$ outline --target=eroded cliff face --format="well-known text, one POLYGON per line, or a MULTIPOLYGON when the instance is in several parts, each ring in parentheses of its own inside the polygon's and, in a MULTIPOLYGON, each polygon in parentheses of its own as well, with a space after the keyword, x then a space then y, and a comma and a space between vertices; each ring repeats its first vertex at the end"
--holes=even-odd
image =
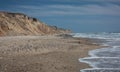
POLYGON ((9 36, 24 35, 39 35, 50 34, 63 33, 67 33, 71 31, 67 30, 66 30, 58 28, 53 26, 49 26, 41 22, 35 18, 29 17, 28 16, 21 13, 16 13, 4 12, 0 12, 0 36, 9 36))

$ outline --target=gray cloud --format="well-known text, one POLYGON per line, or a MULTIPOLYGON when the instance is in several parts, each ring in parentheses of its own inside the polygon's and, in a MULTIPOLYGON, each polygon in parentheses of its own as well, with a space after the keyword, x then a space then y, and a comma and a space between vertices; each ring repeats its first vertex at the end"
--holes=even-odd
POLYGON ((93 1, 104 2, 102 1, 107 2, 119 2, 120 0, 81 0, 84 1, 93 1))
POLYGON ((31 6, 25 5, 17 6, 17 7, 28 11, 25 11, 29 14, 33 15, 34 16, 54 16, 58 15, 56 16, 65 15, 119 15, 120 17, 120 6, 119 5, 111 4, 106 4, 105 6, 97 5, 84 5, 80 6, 68 5, 50 5, 36 6, 31 6))
MULTIPOLYGON (((83 1, 92 2, 92 1, 95 2, 120 2, 120 0, 74 0, 74 2, 79 2, 83 1)), ((63 2, 73 2, 73 0, 50 0, 50 1, 63 2)))

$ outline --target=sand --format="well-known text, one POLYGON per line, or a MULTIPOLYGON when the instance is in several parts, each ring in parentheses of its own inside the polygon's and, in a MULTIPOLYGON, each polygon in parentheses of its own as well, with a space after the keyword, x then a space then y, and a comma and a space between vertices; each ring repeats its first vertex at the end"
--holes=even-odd
POLYGON ((83 57, 88 56, 88 51, 93 49, 100 48, 101 48, 101 46, 96 44, 93 44, 93 40, 80 38, 66 38, 55 36, 12 36, 14 37, 10 36, 12 37, 0 37, 0 72, 80 72, 81 69, 89 67, 87 64, 81 63, 80 63, 78 59, 83 57))

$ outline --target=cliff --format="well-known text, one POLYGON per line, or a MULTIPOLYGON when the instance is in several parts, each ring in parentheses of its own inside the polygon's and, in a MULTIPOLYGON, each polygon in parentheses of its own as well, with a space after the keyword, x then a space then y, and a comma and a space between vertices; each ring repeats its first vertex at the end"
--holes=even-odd
POLYGON ((36 18, 28 17, 27 15, 20 13, 16 13, 4 12, 0 12, 0 36, 9 36, 24 35, 38 35, 51 34, 62 33, 66 33, 70 32, 69 30, 65 30, 60 28, 58 28, 55 26, 49 26, 41 22, 37 19, 36 18))

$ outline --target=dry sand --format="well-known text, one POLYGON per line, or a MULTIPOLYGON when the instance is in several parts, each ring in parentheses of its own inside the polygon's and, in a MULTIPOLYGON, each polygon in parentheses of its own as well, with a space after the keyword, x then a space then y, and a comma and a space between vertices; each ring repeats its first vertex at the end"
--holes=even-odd
POLYGON ((80 58, 87 56, 88 51, 94 49, 102 47, 96 44, 92 44, 93 42, 88 39, 84 39, 80 38, 80 39, 71 38, 67 38, 52 36, 16 36, 14 37, 0 37, 0 72, 80 72, 80 68, 81 69, 89 67, 87 64, 80 63, 78 60, 80 58))

